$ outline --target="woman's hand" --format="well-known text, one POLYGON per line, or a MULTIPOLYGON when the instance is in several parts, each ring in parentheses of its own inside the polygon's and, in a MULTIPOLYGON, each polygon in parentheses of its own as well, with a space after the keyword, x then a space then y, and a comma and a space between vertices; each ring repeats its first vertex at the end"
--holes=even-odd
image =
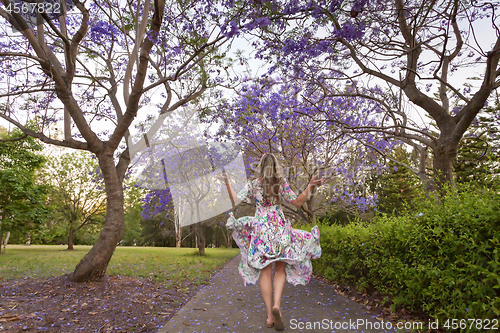
POLYGON ((317 179, 316 176, 313 176, 309 183, 309 185, 317 186, 321 186, 325 183, 326 179, 325 178, 317 179))
POLYGON ((310 194, 315 188, 320 186, 324 184, 326 180, 325 178, 317 179, 316 176, 313 176, 305 190, 293 201, 290 203, 294 206, 300 208, 305 201, 306 201, 310 194))
POLYGON ((241 201, 238 197, 236 192, 233 189, 231 185, 229 180, 229 176, 224 172, 221 174, 216 176, 217 179, 225 183, 229 195, 234 208, 237 203, 238 205, 241 201))
POLYGON ((227 174, 225 173, 220 174, 222 175, 218 175, 215 177, 219 180, 227 183, 229 180, 229 178, 227 174))

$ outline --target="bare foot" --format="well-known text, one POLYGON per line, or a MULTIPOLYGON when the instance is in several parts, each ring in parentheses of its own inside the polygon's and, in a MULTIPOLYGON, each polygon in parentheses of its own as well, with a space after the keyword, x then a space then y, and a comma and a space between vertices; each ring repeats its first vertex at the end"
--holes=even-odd
POLYGON ((279 309, 275 307, 272 309, 272 313, 275 319, 275 323, 274 324, 275 330, 280 331, 284 330, 284 325, 283 321, 281 317, 281 313, 279 309))
POLYGON ((266 326, 270 328, 274 326, 274 316, 269 317, 269 315, 266 321, 266 326))

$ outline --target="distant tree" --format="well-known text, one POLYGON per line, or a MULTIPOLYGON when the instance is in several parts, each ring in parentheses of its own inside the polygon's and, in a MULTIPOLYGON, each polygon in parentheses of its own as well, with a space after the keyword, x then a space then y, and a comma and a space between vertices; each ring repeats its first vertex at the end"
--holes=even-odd
POLYGON ((144 245, 141 222, 142 218, 141 214, 143 209, 143 199, 145 195, 143 190, 135 185, 133 180, 125 183, 128 183, 124 192, 125 196, 124 215, 124 230, 122 234, 122 238, 119 244, 127 246, 144 245))
POLYGON ((460 144, 457 154, 457 158, 454 163, 454 168, 457 183, 470 183, 476 185, 491 187, 500 185, 500 103, 497 101, 493 107, 485 108, 478 116, 477 121, 473 123, 470 129, 460 144))
POLYGON ((145 219, 141 220, 142 236, 145 245, 161 247, 175 247, 176 243, 176 239, 175 228, 173 223, 173 219, 159 216, 156 216, 150 219, 145 219))
POLYGON ((177 242, 180 248, 181 239, 176 242, 177 234, 176 236, 175 216, 173 199, 169 189, 153 191, 146 195, 143 204, 142 219, 141 224, 143 232, 143 238, 146 244, 157 246, 174 246, 177 242))
POLYGON ((369 179, 370 191, 376 194, 378 199, 377 208, 379 212, 398 215, 402 211, 405 206, 411 205, 412 201, 415 200, 423 188, 417 175, 412 170, 405 166, 410 166, 414 168, 418 165, 418 161, 415 155, 410 152, 406 151, 404 147, 400 146, 392 151, 391 155, 392 159, 387 161, 387 167, 385 171, 379 174, 374 175, 369 179))
POLYGON ((28 232, 33 229, 47 216, 48 210, 46 203, 46 198, 49 188, 48 184, 41 184, 37 182, 37 174, 44 165, 46 160, 40 153, 44 146, 34 138, 28 137, 18 130, 15 130, 9 133, 4 129, 0 133, 0 239, 3 244, 3 236, 4 232, 15 232, 20 238, 28 232))
POLYGON ((104 189, 104 185, 97 160, 92 158, 90 154, 86 152, 74 152, 51 158, 47 165, 46 175, 47 179, 53 186, 51 191, 50 200, 54 208, 52 219, 66 230, 68 250, 72 250, 74 237, 77 232, 82 229, 91 225, 99 224, 100 220, 99 215, 105 214, 106 210, 106 195, 104 189))
MULTIPOLYGON (((326 120, 317 122, 308 114, 313 108, 297 95, 306 87, 292 81, 264 79, 243 85, 236 91, 238 95, 230 101, 222 101, 217 108, 203 113, 203 119, 221 126, 213 137, 217 140, 233 140, 241 146, 245 154, 247 169, 252 176, 263 153, 268 152, 274 153, 282 163, 284 174, 294 191, 301 193, 314 175, 324 174, 328 179, 328 191, 323 188, 313 192, 300 209, 284 204, 284 210, 287 215, 297 221, 311 223, 326 210, 336 209, 345 210, 357 214, 373 206, 373 200, 363 191, 354 194, 355 189, 359 188, 368 173, 381 167, 375 163, 379 154, 390 150, 391 145, 379 136, 370 133, 354 134, 341 131, 326 120), (361 142, 370 142, 369 146, 361 142)), ((364 117, 364 111, 371 106, 359 99, 358 103, 338 105, 353 121, 368 127, 369 123, 364 117)), ((332 103, 334 98, 325 98, 332 103)))
MULTIPOLYGON (((38 229, 34 231, 32 237, 33 239, 32 244, 50 245, 51 244, 66 244, 67 240, 67 229, 65 225, 61 224, 58 220, 54 219, 55 215, 52 210, 52 213, 43 221, 38 229)), ((49 199, 47 203, 50 203, 49 199)))
MULTIPOLYGON (((176 120, 162 126, 150 143, 154 148, 141 165, 147 170, 163 165, 160 178, 155 179, 148 175, 150 183, 161 182, 160 188, 157 183, 149 193, 145 196, 142 214, 144 221, 141 222, 144 227, 143 231, 148 242, 163 243, 174 233, 177 247, 181 246, 182 239, 186 237, 182 235, 183 230, 192 230, 196 236, 199 253, 203 256, 206 242, 204 222, 195 223, 187 228, 186 224, 181 223, 179 217, 182 213, 195 214, 195 209, 187 208, 183 211, 178 207, 174 207, 174 200, 179 204, 185 199, 195 208, 212 190, 207 179, 200 178, 200 183, 187 183, 187 179, 194 179, 199 177, 199 172, 207 166, 208 156, 198 150, 209 146, 199 127, 197 109, 187 107, 172 113, 171 118, 176 120), (157 234, 149 234, 155 230, 157 234), (179 185, 183 188, 179 191, 179 185), (157 189, 166 187, 161 190, 157 189)), ((141 126, 149 127, 146 120, 141 126)), ((150 188, 147 181, 142 186, 150 188)))

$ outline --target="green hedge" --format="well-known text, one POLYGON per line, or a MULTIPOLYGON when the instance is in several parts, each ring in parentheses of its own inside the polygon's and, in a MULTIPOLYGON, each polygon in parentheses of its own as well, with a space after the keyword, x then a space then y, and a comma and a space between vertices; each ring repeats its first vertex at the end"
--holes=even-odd
POLYGON ((470 190, 459 193, 449 193, 439 204, 432 200, 422 200, 418 208, 401 216, 379 216, 369 223, 352 223, 346 226, 330 225, 320 225, 322 253, 321 258, 313 261, 315 272, 338 284, 355 286, 361 289, 372 288, 392 297, 393 304, 417 311, 422 311, 441 321, 450 318, 464 319, 474 318, 491 319, 500 317, 500 194, 487 190, 470 190))

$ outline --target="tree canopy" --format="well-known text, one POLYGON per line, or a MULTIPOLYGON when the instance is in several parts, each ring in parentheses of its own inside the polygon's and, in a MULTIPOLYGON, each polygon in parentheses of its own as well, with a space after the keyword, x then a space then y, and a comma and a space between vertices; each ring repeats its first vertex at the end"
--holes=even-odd
POLYGON ((305 2, 272 0, 267 2, 231 3, 231 7, 247 6, 248 12, 244 18, 227 21, 226 35, 254 35, 258 57, 271 65, 269 75, 279 73, 287 78, 307 82, 308 88, 300 91, 301 97, 310 104, 302 111, 322 120, 326 117, 343 130, 355 133, 379 132, 389 139, 401 141, 413 147, 421 156, 421 167, 415 171, 428 190, 446 183, 453 183, 452 163, 456 156, 458 144, 476 116, 486 104, 492 92, 499 88, 500 30, 499 3, 482 1, 457 1, 453 0, 423 1, 385 0, 325 1, 305 2), (376 124, 366 125, 346 120, 342 104, 354 103, 360 99, 375 103, 369 116, 383 115, 376 124), (421 112, 436 124, 438 130, 435 134, 430 131, 430 122, 421 123, 415 119, 415 110, 421 112), (423 166, 428 162, 428 151, 432 152, 433 173, 429 175, 423 166), (339 97, 336 103, 324 103, 327 97, 339 97), (490 40, 481 40, 479 31, 489 36, 490 40), (455 78, 460 75, 470 77, 467 81, 455 78))
POLYGON ((73 239, 76 233, 81 229, 93 224, 100 224, 100 216, 104 214, 106 209, 105 204, 106 197, 101 173, 96 160, 92 158, 88 152, 74 152, 65 154, 58 156, 53 156, 47 164, 47 168, 45 177, 48 183, 53 185, 50 197, 50 201, 54 208, 52 218, 60 227, 65 228, 68 247, 69 251, 73 249, 73 239))

